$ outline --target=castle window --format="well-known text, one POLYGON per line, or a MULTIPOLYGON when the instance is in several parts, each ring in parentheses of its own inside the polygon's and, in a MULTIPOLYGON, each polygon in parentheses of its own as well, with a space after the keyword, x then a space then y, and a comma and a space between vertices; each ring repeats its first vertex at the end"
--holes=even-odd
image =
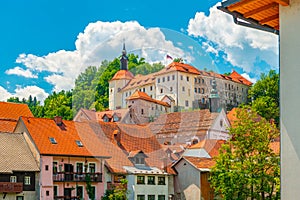
POLYGON ((197 93, 197 88, 194 88, 194 92, 197 93))
POLYGON ((186 80, 189 81, 189 77, 187 75, 186 80))
POLYGON ((182 89, 183 93, 185 91, 185 87, 183 85, 182 89))
POLYGON ((163 89, 162 90, 161 88, 160 93, 163 93, 163 89))
POLYGON ((185 106, 188 107, 189 105, 189 101, 187 99, 185 102, 185 106))
POLYGON ((202 94, 206 93, 205 92, 204 88, 202 88, 202 94))
POLYGON ((144 109, 141 109, 141 113, 143 116, 144 112, 144 109))
POLYGON ((202 84, 204 84, 204 79, 202 79, 202 84))
POLYGON ((145 92, 145 88, 143 88, 143 92, 145 92))
POLYGON ((152 85, 151 87, 150 85, 150 91, 154 90, 153 89, 152 85))
POLYGON ((197 78, 194 78, 194 82, 197 83, 197 78))
POLYGON ((167 77, 167 81, 170 81, 170 77, 168 75, 167 77))
POLYGON ((172 75, 172 80, 175 80, 175 75, 172 75))
POLYGON ((173 90, 173 88, 171 86, 170 89, 171 93, 173 90))
POLYGON ((159 79, 158 77, 157 82, 160 83, 160 78, 159 79))
POLYGON ((227 89, 227 83, 225 83, 225 89, 227 89))
POLYGON ((220 127, 223 127, 223 120, 220 120, 220 127))
POLYGON ((183 76, 181 74, 180 79, 183 80, 183 76))
POLYGON ((165 77, 163 77, 162 80, 162 82, 165 82, 165 77))
POLYGON ((198 88, 198 93, 201 93, 201 88, 198 88))

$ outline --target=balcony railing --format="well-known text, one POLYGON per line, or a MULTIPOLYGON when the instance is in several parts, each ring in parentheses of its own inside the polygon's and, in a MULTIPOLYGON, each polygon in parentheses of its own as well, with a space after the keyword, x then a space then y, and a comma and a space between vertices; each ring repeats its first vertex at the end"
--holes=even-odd
POLYGON ((19 193, 23 191, 23 183, 18 183, 4 182, 0 182, 0 193, 19 193))
POLYGON ((89 174, 91 182, 102 182, 102 173, 84 173, 66 172, 59 172, 55 174, 53 174, 53 181, 58 182, 85 182, 86 180, 86 178, 89 174))

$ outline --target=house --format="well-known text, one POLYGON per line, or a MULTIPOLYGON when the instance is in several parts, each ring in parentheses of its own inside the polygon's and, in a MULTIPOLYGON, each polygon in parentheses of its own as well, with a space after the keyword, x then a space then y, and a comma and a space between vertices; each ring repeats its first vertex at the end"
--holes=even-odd
POLYGON ((36 161, 33 156, 27 143, 26 142, 23 134, 6 133, 0 132, 0 153, 1 157, 0 162, 0 194, 1 198, 11 200, 38 199, 38 185, 39 181, 38 176, 40 170, 36 161))
POLYGON ((228 132, 228 128, 230 125, 225 113, 223 109, 220 113, 212 113, 207 109, 202 110, 182 112, 177 112, 164 114, 160 115, 158 119, 148 125, 151 130, 156 136, 158 140, 161 144, 191 144, 196 143, 205 139, 218 139, 227 140, 229 137, 228 132))
POLYGON ((103 174, 104 160, 110 157, 104 148, 102 148, 101 144, 93 131, 87 123, 62 120, 61 116, 53 119, 49 119, 29 117, 20 117, 15 130, 16 133, 23 133, 27 143, 31 150, 35 159, 38 163, 40 172, 39 177, 39 198, 44 200, 80 198, 88 199, 88 192, 95 194, 95 199, 99 199, 104 193, 104 183, 103 174), (88 186, 89 191, 86 190, 88 186))
POLYGON ((95 121, 99 120, 97 118, 97 114, 95 110, 90 110, 82 108, 81 107, 73 119, 73 121, 81 122, 88 121, 95 121))
POLYGON ((299 12, 300 0, 267 0, 263 1, 259 0, 249 1, 244 0, 228 1, 230 0, 222 2, 220 9, 234 16, 234 20, 238 24, 246 25, 246 26, 277 33, 280 31, 279 39, 280 55, 280 110, 281 154, 281 195, 282 199, 292 199, 300 195, 300 191, 297 186, 299 185, 300 181, 298 177, 300 176, 300 159, 299 161, 300 148, 299 144, 300 138, 298 131, 299 119, 298 114, 300 110, 299 103, 299 87, 292 87, 299 84, 299 66, 298 68, 299 58, 298 53, 300 50, 300 44, 299 35, 300 27, 296 25, 299 24, 300 13, 299 12), (252 13, 252 16, 247 16, 246 13, 252 13), (241 22, 247 22, 246 24, 241 22), (242 21, 237 19, 242 19, 242 21))
POLYGON ((247 98, 248 90, 252 83, 234 71, 228 76, 211 72, 200 70, 190 65, 178 62, 173 62, 161 70, 157 72, 146 75, 141 75, 139 74, 135 76, 128 70, 126 52, 123 46, 122 58, 125 62, 121 62, 122 64, 121 68, 109 82, 109 109, 112 110, 129 107, 126 100, 137 90, 145 93, 153 99, 162 101, 167 94, 174 102, 174 106, 171 112, 176 111, 204 108, 208 108, 209 102, 209 97, 213 86, 212 83, 215 80, 217 87, 218 94, 221 100, 220 104, 229 108, 238 106, 239 104, 247 102, 247 98))
POLYGON ((30 110, 27 104, 23 104, 4 102, 0 102, 0 131, 3 132, 13 132, 14 129, 20 116, 34 117, 30 110))
POLYGON ((127 188, 129 192, 128 198, 133 200, 148 199, 168 199, 169 197, 174 195, 174 187, 173 183, 175 172, 170 167, 172 160, 170 159, 156 139, 155 135, 152 134, 148 127, 134 124, 125 124, 110 122, 90 122, 90 124, 102 144, 112 157, 105 161, 105 167, 106 175, 105 179, 107 183, 106 190, 120 184, 120 179, 128 179, 127 188))

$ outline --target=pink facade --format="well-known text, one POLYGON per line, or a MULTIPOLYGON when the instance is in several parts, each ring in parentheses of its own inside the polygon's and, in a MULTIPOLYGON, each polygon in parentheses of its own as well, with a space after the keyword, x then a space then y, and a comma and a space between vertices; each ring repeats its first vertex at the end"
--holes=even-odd
POLYGON ((103 163, 101 159, 82 157, 45 156, 41 156, 40 165, 41 170, 40 177, 40 199, 47 200, 70 198, 80 197, 78 199, 89 199, 86 188, 86 177, 89 176, 91 184, 95 191, 95 199, 101 199, 104 193, 104 176, 102 176, 103 170, 103 163))

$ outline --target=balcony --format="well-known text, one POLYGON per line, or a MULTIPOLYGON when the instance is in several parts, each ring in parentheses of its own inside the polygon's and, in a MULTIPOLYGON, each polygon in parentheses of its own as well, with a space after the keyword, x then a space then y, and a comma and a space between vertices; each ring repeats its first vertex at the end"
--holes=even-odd
POLYGON ((53 181, 56 182, 84 182, 86 181, 86 177, 89 175, 91 179, 91 182, 102 182, 102 173, 83 173, 65 172, 59 172, 55 174, 53 174, 53 181))
POLYGON ((19 193, 23 191, 23 183, 18 183, 4 182, 0 182, 0 193, 19 193))

